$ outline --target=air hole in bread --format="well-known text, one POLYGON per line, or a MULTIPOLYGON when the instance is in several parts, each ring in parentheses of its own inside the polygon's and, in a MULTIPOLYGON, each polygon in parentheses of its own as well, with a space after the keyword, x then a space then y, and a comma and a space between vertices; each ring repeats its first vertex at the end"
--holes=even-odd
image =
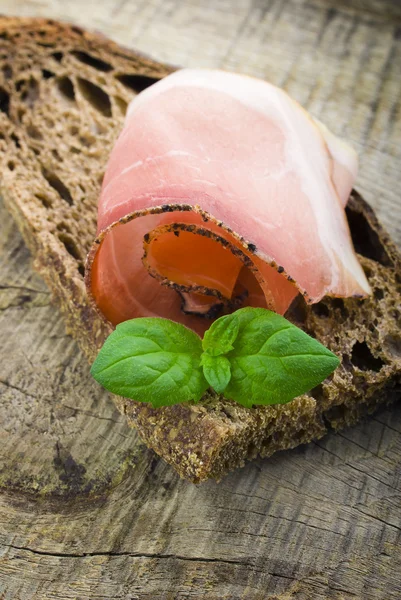
POLYGON ((7 167, 10 171, 14 171, 15 167, 15 165, 14 161, 10 161, 7 163, 7 167))
POLYGON ((324 397, 323 387, 322 384, 319 384, 319 385, 312 389, 309 393, 315 400, 319 401, 323 399, 324 397))
POLYGON ((331 301, 331 305, 335 308, 339 309, 339 310, 343 311, 347 310, 345 308, 344 300, 341 298, 332 298, 331 301))
POLYGON ((249 459, 253 459, 257 458, 258 455, 260 450, 260 444, 254 443, 252 443, 248 445, 247 456, 249 459))
POLYGON ((143 75, 129 74, 120 74, 116 75, 116 79, 122 83, 126 87, 138 93, 142 91, 152 85, 159 80, 159 79, 143 75))
POLYGON ((222 404, 221 405, 219 408, 221 413, 223 414, 230 419, 230 420, 235 419, 235 408, 230 405, 226 405, 222 404))
POLYGON ((42 69, 42 75, 45 80, 49 79, 55 76, 55 73, 51 71, 46 69, 42 69))
POLYGON ((347 207, 346 212, 353 242, 356 250, 360 254, 381 264, 384 266, 392 266, 393 262, 388 255, 385 248, 380 239, 377 233, 371 226, 365 214, 353 210, 349 207, 347 207))
POLYGON ((32 108, 38 99, 40 94, 38 81, 31 77, 27 83, 26 87, 21 94, 21 100, 30 108, 32 108))
POLYGON ((64 98, 69 102, 75 102, 75 92, 73 84, 70 78, 65 76, 57 80, 57 87, 60 94, 64 98))
POLYGON ((113 70, 113 66, 106 62, 86 52, 80 51, 72 51, 71 54, 79 61, 96 69, 100 71, 107 72, 113 70))
POLYGON ((82 136, 79 138, 79 142, 84 146, 89 147, 92 145, 93 141, 86 136, 82 136))
POLYGON ((56 45, 52 42, 36 41, 37 45, 46 48, 51 48, 55 46, 56 45))
POLYGON ((321 415, 324 426, 326 428, 327 432, 329 432, 333 431, 333 427, 330 421, 326 415, 326 413, 322 413, 322 415, 321 415))
POLYGON ((374 357, 369 347, 366 342, 359 342, 357 341, 352 348, 351 361, 353 365, 364 371, 370 370, 376 372, 380 371, 384 364, 384 362, 379 358, 374 357))
POLYGON ((52 207, 52 200, 43 194, 35 194, 35 196, 41 203, 44 207, 48 209, 52 207))
POLYGON ((274 445, 275 440, 273 439, 273 435, 271 435, 264 437, 261 441, 260 447, 259 449, 259 453, 262 453, 266 448, 269 449, 273 446, 274 447, 275 443, 274 445))
POLYGON ((111 108, 111 104, 110 99, 107 93, 101 88, 87 79, 79 78, 77 80, 79 88, 83 97, 100 113, 107 117, 111 117, 112 113, 111 108))
POLYGON ((343 299, 341 298, 331 298, 330 301, 330 306, 335 309, 339 310, 343 318, 348 318, 349 314, 349 312, 343 299))
POLYGON ((375 299, 380 300, 384 298, 384 293, 382 289, 379 288, 374 290, 374 295, 375 299))
POLYGON ((12 68, 9 64, 5 64, 2 68, 4 78, 7 80, 11 79, 13 74, 12 68))
POLYGON ((378 320, 376 319, 374 319, 368 326, 369 331, 374 332, 377 328, 378 324, 378 320))
POLYGON ((294 323, 296 323, 301 326, 305 324, 307 317, 307 306, 302 296, 298 294, 293 301, 290 306, 285 315, 287 319, 294 323))
POLYGON ((69 235, 65 233, 60 233, 58 236, 60 241, 61 241, 69 254, 75 259, 81 261, 82 259, 81 254, 76 243, 73 238, 69 235))
POLYGON ((0 87, 0 111, 4 113, 8 116, 9 116, 10 99, 10 95, 9 94, 4 88, 0 87))
POLYGON ((60 52, 55 52, 50 55, 56 60, 56 61, 60 63, 61 62, 63 58, 63 54, 60 52))
POLYGON ((85 275, 85 269, 83 263, 79 263, 78 268, 78 270, 81 276, 84 277, 85 275))
POLYGON ((368 279, 371 279, 369 278, 373 277, 373 272, 369 265, 365 265, 363 264, 362 266, 365 274, 368 279))
POLYGON ((345 369, 347 371, 351 371, 353 370, 353 366, 351 361, 351 357, 347 354, 344 354, 342 358, 341 364, 345 369))
POLYGON ((33 125, 29 125, 26 129, 27 133, 32 139, 39 140, 43 140, 43 137, 40 131, 33 125))
POLYGON ((59 195, 62 199, 66 201, 69 205, 73 205, 73 199, 68 189, 58 176, 52 172, 45 168, 42 168, 42 174, 48 183, 59 195))
POLYGON ((72 233, 71 232, 71 230, 68 224, 63 221, 57 224, 57 229, 62 232, 72 233))
POLYGON ((305 429, 302 428, 300 429, 294 433, 293 438, 295 442, 300 443, 307 440, 308 436, 307 437, 305 429))
POLYGON ((21 147, 20 141, 18 137, 13 133, 10 136, 10 138, 14 143, 16 147, 16 148, 20 149, 21 147))
POLYGON ((339 405, 331 408, 323 413, 322 416, 325 426, 330 431, 337 428, 340 423, 343 427, 345 422, 347 424, 347 408, 343 405, 339 405))
POLYGON ((114 99, 117 106, 122 115, 125 116, 127 110, 128 104, 124 99, 118 96, 115 96, 114 99))
POLYGON ((312 305, 312 312, 316 315, 321 318, 327 318, 330 316, 330 312, 326 304, 325 304, 321 302, 316 304, 312 305))

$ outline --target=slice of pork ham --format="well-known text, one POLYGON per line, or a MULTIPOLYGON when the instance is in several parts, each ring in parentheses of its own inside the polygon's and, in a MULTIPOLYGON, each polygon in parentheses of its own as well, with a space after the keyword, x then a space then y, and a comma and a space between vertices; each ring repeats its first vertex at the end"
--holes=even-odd
POLYGON ((104 316, 114 324, 139 316, 160 316, 179 321, 201 333, 210 324, 188 313, 188 306, 205 306, 204 314, 216 316, 213 307, 238 307, 238 303, 267 307, 283 314, 300 291, 308 302, 318 302, 324 295, 365 297, 371 291, 354 251, 344 210, 357 173, 357 160, 354 151, 313 118, 283 91, 268 83, 249 77, 219 71, 183 69, 169 76, 140 93, 130 104, 124 128, 111 154, 104 179, 98 210, 98 236, 88 257, 86 279, 89 293, 104 316))

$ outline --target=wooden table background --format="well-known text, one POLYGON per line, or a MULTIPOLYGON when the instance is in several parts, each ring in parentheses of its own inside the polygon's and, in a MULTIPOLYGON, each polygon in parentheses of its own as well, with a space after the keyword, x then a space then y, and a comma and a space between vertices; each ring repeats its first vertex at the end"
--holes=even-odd
MULTIPOLYGON (((107 397, 90 378, 88 366, 73 341, 65 334, 63 323, 41 279, 32 270, 30 257, 12 220, 0 204, 0 320, 1 342, 0 369, 1 420, 0 445, 0 599, 114 599, 129 600, 218 599, 284 600, 401 599, 401 405, 382 412, 356 427, 327 437, 317 443, 251 463, 217 484, 212 481, 197 487, 179 479, 170 467, 143 446, 107 397)), ((220 67, 264 77, 286 89, 332 129, 350 140, 362 157, 358 188, 375 208, 397 243, 401 244, 400 172, 401 168, 401 2, 386 0, 79 0, 0 0, 0 13, 54 17, 99 30, 119 42, 176 65, 220 67)))

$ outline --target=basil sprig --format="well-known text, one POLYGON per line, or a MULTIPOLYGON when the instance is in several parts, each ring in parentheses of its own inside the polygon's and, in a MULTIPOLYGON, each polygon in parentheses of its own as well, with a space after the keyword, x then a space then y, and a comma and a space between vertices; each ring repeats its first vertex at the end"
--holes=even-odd
POLYGON ((271 311, 259 308, 244 308, 215 321, 206 332, 202 340, 192 331, 180 324, 161 318, 138 318, 119 324, 114 332, 108 337, 92 367, 91 372, 94 378, 109 391, 135 400, 148 402, 157 407, 189 401, 198 402, 208 387, 245 406, 279 404, 286 403, 316 386, 336 369, 340 361, 330 350, 282 317, 271 311))

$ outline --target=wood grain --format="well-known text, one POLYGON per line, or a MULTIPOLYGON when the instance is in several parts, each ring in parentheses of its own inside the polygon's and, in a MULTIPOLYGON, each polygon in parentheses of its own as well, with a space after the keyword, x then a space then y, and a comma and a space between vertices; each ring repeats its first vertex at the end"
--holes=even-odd
MULTIPOLYGON (((178 479, 174 472, 142 445, 107 399, 90 380, 87 363, 70 339, 42 281, 32 271, 29 256, 10 217, 0 205, 0 327, 2 343, 0 370, 1 419, 0 440, 0 597, 7 599, 193 599, 237 598, 289 600, 326 599, 396 600, 401 597, 401 410, 399 405, 358 426, 314 444, 264 460, 254 461, 219 484, 209 482, 197 487, 178 479)), ((362 157, 358 188, 376 209, 397 242, 401 244, 400 168, 401 150, 401 6, 398 2, 371 0, 330 1, 272 0, 204 2, 197 0, 108 1, 84 5, 78 0, 54 3, 49 0, 0 1, 1 13, 40 15, 69 20, 100 30, 122 43, 174 64, 216 66, 264 77, 284 87, 330 127, 351 140, 362 157)))

